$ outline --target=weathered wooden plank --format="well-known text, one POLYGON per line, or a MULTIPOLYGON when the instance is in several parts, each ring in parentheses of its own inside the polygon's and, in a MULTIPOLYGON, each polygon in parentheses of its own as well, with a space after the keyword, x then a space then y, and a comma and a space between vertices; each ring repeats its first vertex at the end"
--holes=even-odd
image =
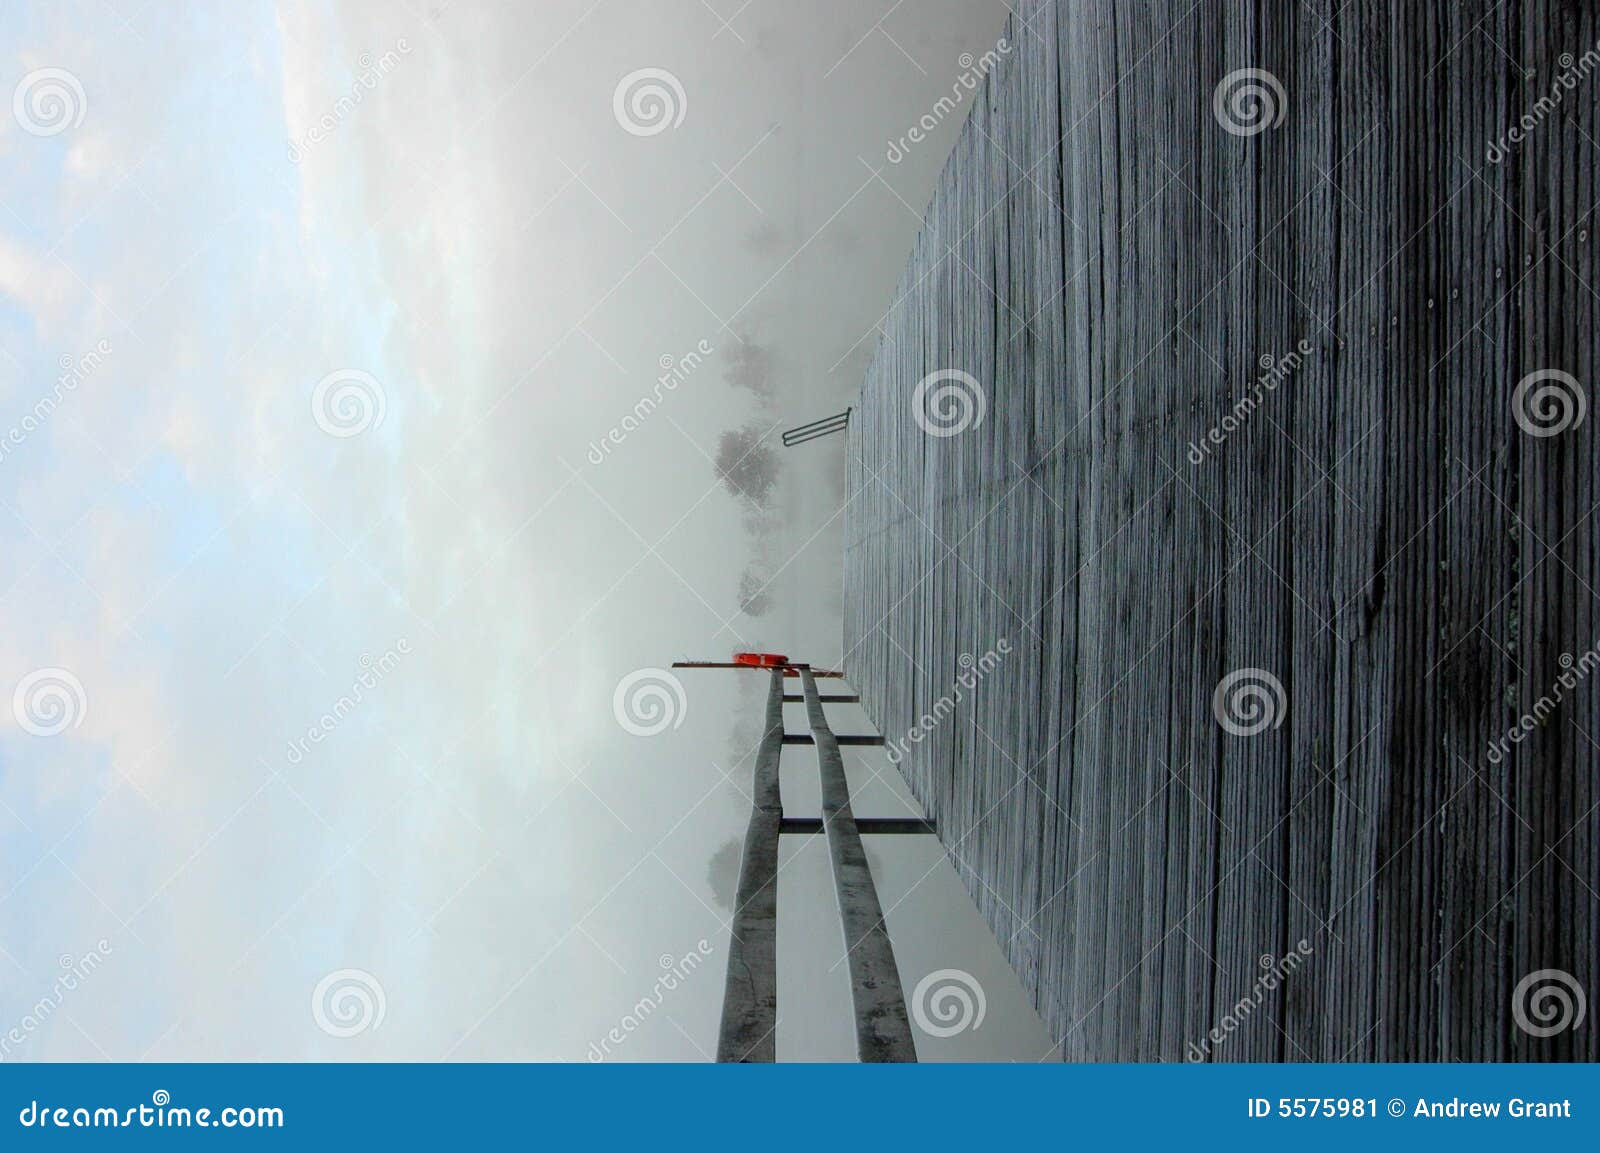
POLYGON ((852 986, 858 1054, 862 1062, 911 1062, 917 1060, 894 952, 850 802, 849 788, 838 744, 831 732, 810 669, 802 669, 802 681, 821 775, 822 819, 827 839, 852 986))
POLYGON ((743 847, 735 910, 732 924, 717 1057, 718 1062, 773 1062, 777 1019, 776 947, 778 848, 783 815, 779 783, 783 733, 782 707, 784 672, 775 667, 770 674, 763 735, 754 764, 752 809, 743 847))

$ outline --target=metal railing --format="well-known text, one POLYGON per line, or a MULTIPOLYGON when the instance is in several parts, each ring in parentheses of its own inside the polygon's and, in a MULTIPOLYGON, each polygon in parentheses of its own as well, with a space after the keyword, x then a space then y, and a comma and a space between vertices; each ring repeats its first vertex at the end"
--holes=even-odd
POLYGON ((845 430, 849 426, 850 408, 842 412, 784 432, 781 440, 785 447, 791 447, 845 430))
POLYGON ((751 811, 744 841, 731 934, 717 1060, 724 1062, 773 1062, 777 1019, 776 951, 778 844, 781 834, 825 836, 848 955, 858 1057, 867 1062, 915 1062, 916 1054, 905 999, 884 915, 860 839, 864 834, 938 835, 933 821, 925 818, 855 818, 839 747, 847 745, 882 745, 878 734, 833 734, 823 704, 857 702, 856 693, 820 694, 815 680, 838 673, 795 662, 763 669, 747 664, 712 662, 674 662, 674 668, 738 668, 769 673, 764 734, 755 758, 751 811), (800 817, 784 813, 779 784, 779 767, 783 746, 804 743, 815 747, 821 778, 821 817, 800 817), (805 702, 810 733, 786 733, 782 706, 786 701, 805 702), (802 693, 785 693, 785 675, 801 678, 802 693))

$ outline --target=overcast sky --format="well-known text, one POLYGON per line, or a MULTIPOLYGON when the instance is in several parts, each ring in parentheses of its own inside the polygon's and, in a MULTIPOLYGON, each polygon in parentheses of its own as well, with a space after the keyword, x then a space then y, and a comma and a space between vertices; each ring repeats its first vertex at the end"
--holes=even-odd
MULTIPOLYGON (((773 432, 851 403, 961 114, 891 164, 887 151, 1003 32, 1001 0, 444 3, 6 3, 0 30, 0 277, 0 689, 0 961, 0 1058, 520 1058, 581 1060, 704 939, 710 955, 608 1059, 697 1059, 714 1050, 731 890, 761 699, 759 678, 688 673, 665 732, 641 737, 618 721, 616 688, 636 670, 757 646, 824 663, 839 656, 842 439, 784 451, 773 432), (104 953, 64 994, 59 976, 104 953)), ((924 1056, 1041 1057, 1050 1047, 992 940, 934 845, 879 841, 873 859, 907 978, 951 966, 976 974, 989 998, 985 1025, 948 1040, 918 1036, 924 1056)), ((791 845, 783 891, 780 1057, 851 1057, 848 992, 824 852, 791 845)), ((851 757, 861 815, 915 811, 885 758, 851 757)), ((789 811, 815 813, 815 761, 792 748, 783 762, 789 811)), ((866 722, 840 709, 840 732, 866 722)))

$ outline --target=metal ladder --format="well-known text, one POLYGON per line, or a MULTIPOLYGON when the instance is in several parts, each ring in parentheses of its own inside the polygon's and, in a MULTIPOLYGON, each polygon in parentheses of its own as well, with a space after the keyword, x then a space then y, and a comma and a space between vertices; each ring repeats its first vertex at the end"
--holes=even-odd
POLYGON ((842 412, 784 432, 782 436, 782 442, 785 447, 793 447, 800 444, 845 430, 848 426, 851 409, 847 409, 842 412))

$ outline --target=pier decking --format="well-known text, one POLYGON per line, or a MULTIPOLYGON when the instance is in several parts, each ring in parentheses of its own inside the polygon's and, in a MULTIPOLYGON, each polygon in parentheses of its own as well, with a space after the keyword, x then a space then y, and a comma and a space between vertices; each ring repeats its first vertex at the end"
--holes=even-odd
POLYGON ((1600 569, 1595 400, 1600 150, 1594 75, 1501 164, 1484 158, 1575 54, 1600 41, 1593 7, 1547 0, 1439 5, 1148 3, 1022 3, 932 201, 848 429, 844 668, 1016 969, 1068 1060, 1600 1060, 1600 1028, 1526 1029, 1529 974, 1558 971, 1593 1001, 1600 992, 1600 672, 1585 665, 1600 636, 1600 569), (1264 125, 1240 124, 1221 84, 1246 67, 1270 71, 1264 125), (1569 399, 1541 429, 1528 391, 1548 385, 1569 399))

